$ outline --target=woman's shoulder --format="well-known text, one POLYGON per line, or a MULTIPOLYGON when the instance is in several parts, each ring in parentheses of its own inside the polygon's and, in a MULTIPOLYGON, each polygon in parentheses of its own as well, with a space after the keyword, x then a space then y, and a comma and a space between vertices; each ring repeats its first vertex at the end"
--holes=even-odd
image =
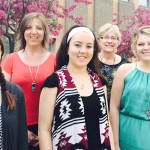
POLYGON ((122 75, 125 77, 126 76, 136 67, 136 64, 134 63, 127 63, 120 65, 117 71, 117 74, 122 75))
POLYGON ((11 59, 17 56, 18 54, 18 52, 12 52, 14 53, 10 53, 6 55, 7 60, 8 59, 11 59))
POLYGON ((55 53, 51 52, 49 52, 50 57, 56 58, 54 57, 56 57, 55 53))
POLYGON ((55 72, 53 73, 48 77, 47 78, 44 83, 42 87, 42 88, 45 87, 50 87, 48 88, 53 87, 57 87, 58 85, 58 77, 56 73, 55 72))
POLYGON ((9 81, 9 83, 7 80, 6 84, 6 88, 8 91, 16 96, 19 95, 24 95, 22 88, 18 85, 14 83, 9 81))

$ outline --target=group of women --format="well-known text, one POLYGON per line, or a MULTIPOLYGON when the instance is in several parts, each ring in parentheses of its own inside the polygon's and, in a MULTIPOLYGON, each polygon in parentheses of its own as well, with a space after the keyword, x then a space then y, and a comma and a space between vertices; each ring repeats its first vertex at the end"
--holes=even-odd
MULTIPOLYGON (((128 61, 117 54, 117 48, 121 41, 121 37, 119 29, 116 25, 106 24, 99 28, 98 37, 97 39, 92 30, 84 26, 76 25, 70 28, 64 36, 56 55, 48 51, 49 33, 45 17, 39 13, 29 13, 22 20, 16 41, 16 52, 8 55, 2 62, 0 70, 0 84, 1 88, 0 105, 0 149, 5 150, 74 150, 80 149, 83 150, 141 150, 149 150, 150 145, 148 141, 150 138, 149 134, 150 112, 150 36, 150 26, 141 28, 134 34, 132 48, 137 59, 136 63, 128 63, 128 61), (109 122, 112 127, 114 143, 110 142, 109 131, 109 122)), ((4 48, 1 40, 0 42, 1 57, 4 53, 4 48)))

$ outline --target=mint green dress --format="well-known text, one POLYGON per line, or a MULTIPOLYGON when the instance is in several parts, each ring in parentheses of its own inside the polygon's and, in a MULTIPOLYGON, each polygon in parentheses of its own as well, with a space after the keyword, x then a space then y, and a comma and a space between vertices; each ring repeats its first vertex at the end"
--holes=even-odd
POLYGON ((119 141, 121 150, 150 150, 150 73, 146 73, 142 71, 135 67, 135 69, 130 72, 125 79, 124 84, 124 90, 122 95, 120 113, 119 141))

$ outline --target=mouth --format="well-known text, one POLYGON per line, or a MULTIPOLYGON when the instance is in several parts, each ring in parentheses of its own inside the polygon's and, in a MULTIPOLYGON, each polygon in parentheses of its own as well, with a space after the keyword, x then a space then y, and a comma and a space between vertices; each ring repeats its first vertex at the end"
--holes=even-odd
POLYGON ((88 57, 83 56, 79 56, 77 57, 81 60, 84 60, 88 57))
POLYGON ((115 46, 111 45, 106 45, 104 46, 113 48, 115 46))
POLYGON ((31 37, 29 38, 34 40, 39 38, 35 36, 34 36, 29 36, 31 37))

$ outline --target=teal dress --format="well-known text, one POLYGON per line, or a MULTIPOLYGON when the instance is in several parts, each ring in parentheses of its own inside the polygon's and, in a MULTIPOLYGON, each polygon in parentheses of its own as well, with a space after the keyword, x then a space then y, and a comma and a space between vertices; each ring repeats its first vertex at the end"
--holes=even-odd
POLYGON ((137 68, 135 68, 129 73, 125 79, 124 84, 124 90, 122 95, 120 111, 119 140, 121 150, 150 150, 150 73, 146 73, 142 71, 137 68))

